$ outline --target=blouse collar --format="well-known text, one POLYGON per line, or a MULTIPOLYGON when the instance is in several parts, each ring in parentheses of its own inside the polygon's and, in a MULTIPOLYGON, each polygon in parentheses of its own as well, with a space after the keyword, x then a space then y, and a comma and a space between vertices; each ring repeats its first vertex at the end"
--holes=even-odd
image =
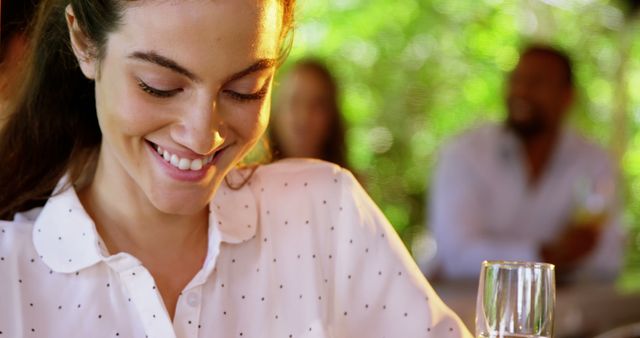
POLYGON ((33 240, 35 248, 43 261, 52 271, 67 273, 74 272, 93 265, 104 259, 106 249, 96 230, 95 225, 81 204, 74 188, 63 189, 69 180, 65 176, 60 182, 36 219, 33 228, 33 240))
MULTIPOLYGON (((63 189, 68 181, 66 175, 60 182, 34 222, 33 233, 34 246, 42 259, 52 271, 64 273, 74 273, 103 261, 115 260, 120 254, 109 256, 106 248, 96 229, 95 224, 81 204, 74 188, 63 189)), ((227 175, 227 183, 223 182, 209 206, 210 210, 209 223, 209 248, 205 262, 213 263, 220 243, 238 244, 253 238, 256 234, 258 223, 258 210, 255 196, 248 184, 242 184, 246 173, 234 170, 227 175)), ((207 266, 214 265, 205 263, 205 269, 210 270, 207 266)))

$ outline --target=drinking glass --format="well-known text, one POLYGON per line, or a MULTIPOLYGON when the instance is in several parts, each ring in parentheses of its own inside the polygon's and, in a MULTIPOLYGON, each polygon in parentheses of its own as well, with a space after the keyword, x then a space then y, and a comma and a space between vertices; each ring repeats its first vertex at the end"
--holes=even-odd
POLYGON ((555 268, 552 264, 528 262, 486 261, 482 263, 479 285, 476 312, 476 338, 552 338, 554 325, 555 295, 555 268))

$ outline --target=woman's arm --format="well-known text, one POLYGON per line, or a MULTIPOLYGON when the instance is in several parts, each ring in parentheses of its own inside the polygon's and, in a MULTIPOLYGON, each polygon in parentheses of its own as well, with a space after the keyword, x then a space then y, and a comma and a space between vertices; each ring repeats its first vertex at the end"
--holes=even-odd
POLYGON ((335 296, 332 309, 333 323, 331 330, 334 337, 472 337, 460 320, 441 300, 423 276, 394 230, 382 213, 350 173, 344 172, 340 175, 341 185, 340 207, 336 222, 337 238, 336 236, 335 296))

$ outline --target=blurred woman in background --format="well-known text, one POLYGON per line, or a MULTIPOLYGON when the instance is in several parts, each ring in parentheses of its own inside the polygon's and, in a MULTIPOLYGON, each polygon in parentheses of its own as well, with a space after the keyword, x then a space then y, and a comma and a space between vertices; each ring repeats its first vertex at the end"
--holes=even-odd
POLYGON ((335 163, 343 167, 347 167, 344 124, 339 104, 339 94, 337 82, 326 65, 316 59, 304 59, 295 63, 289 72, 284 76, 276 97, 270 132, 270 140, 274 158, 279 159, 295 157, 316 158, 335 163))

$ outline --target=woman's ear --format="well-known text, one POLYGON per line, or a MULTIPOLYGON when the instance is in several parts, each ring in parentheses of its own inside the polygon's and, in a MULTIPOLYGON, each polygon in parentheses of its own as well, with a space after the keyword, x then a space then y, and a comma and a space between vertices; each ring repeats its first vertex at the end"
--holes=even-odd
POLYGON ((82 72, 88 79, 95 80, 97 68, 97 57, 95 51, 95 47, 93 43, 84 32, 79 25, 72 8, 70 4, 66 6, 65 15, 70 36, 71 45, 74 53, 77 59, 82 72))

